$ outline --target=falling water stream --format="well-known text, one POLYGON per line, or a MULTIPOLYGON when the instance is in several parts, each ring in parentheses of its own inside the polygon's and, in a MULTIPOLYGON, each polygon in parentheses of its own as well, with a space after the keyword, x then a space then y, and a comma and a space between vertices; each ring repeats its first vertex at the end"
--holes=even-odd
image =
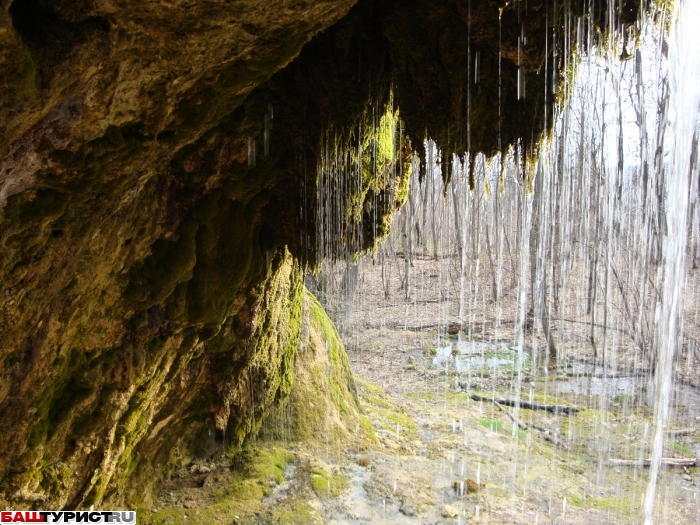
MULTIPOLYGON (((654 434, 651 469, 645 503, 645 524, 653 524, 653 511, 658 473, 663 453, 663 430, 668 420, 668 409, 671 393, 674 355, 678 341, 677 333, 682 325, 681 314, 681 292, 685 279, 685 263, 688 220, 689 196, 688 187, 693 199, 693 205, 697 206, 698 196, 694 188, 698 189, 697 166, 690 166, 693 144, 697 150, 698 132, 698 113, 700 98, 700 57, 697 50, 698 39, 692 35, 697 31, 696 23, 700 18, 700 9, 697 2, 678 2, 669 48, 670 79, 668 124, 672 127, 671 142, 667 150, 668 159, 666 200, 668 209, 666 234, 663 240, 664 251, 663 272, 664 283, 660 318, 658 322, 659 338, 658 360, 655 377, 654 434), (690 177, 689 172, 693 168, 695 177, 690 177)), ((658 125, 665 126, 663 121, 658 125)))
MULTIPOLYGON (((632 466, 635 480, 643 478, 647 488, 616 486, 618 497, 631 499, 637 522, 663 522, 657 506, 679 490, 677 482, 660 491, 657 482, 662 473, 681 476, 666 467, 672 431, 700 416, 700 194, 698 149, 700 104, 700 47, 697 24, 700 19, 700 1, 678 2, 668 31, 665 20, 639 21, 639 38, 608 38, 604 43, 581 45, 583 20, 571 20, 561 45, 577 52, 576 72, 564 85, 553 132, 535 151, 523 151, 519 144, 490 159, 482 155, 445 158, 435 141, 426 140, 425 179, 419 180, 421 159, 414 159, 408 201, 393 219, 392 232, 375 252, 357 260, 341 257, 360 248, 362 232, 352 223, 364 211, 348 200, 363 186, 363 147, 382 148, 381 140, 365 141, 372 130, 360 130, 344 141, 328 134, 318 176, 318 252, 334 259, 320 270, 318 294, 341 329, 350 352, 386 351, 358 341, 368 329, 430 335, 433 350, 423 365, 436 373, 435 392, 444 395, 486 384, 494 370, 509 370, 510 379, 481 394, 513 399, 513 417, 527 418, 520 404, 545 392, 595 411, 594 431, 585 434, 570 426, 556 446, 570 458, 583 441, 592 458, 590 477, 614 486, 617 469, 610 460, 649 461, 645 467, 632 466), (628 422, 629 442, 618 448, 619 422, 628 422), (445 187, 441 169, 451 162, 453 176, 445 187)), ((373 151, 374 176, 390 188, 402 164, 384 152, 373 151)), ((404 140, 393 107, 374 116, 375 130, 390 125, 394 152, 404 140)), ((530 468, 530 446, 512 463, 513 475, 530 468)), ((675 445, 676 455, 700 457, 698 442, 691 447, 675 445)), ((575 509, 566 497, 557 503, 563 518, 575 509)), ((403 390, 410 392, 414 365, 401 380, 403 390)), ((450 418, 452 433, 462 432, 463 420, 450 418)), ((486 476, 508 478, 508 472, 494 473, 489 466, 486 476)), ((625 28, 613 28, 611 34, 625 35, 625 28)), ((484 476, 480 462, 474 477, 484 476)))

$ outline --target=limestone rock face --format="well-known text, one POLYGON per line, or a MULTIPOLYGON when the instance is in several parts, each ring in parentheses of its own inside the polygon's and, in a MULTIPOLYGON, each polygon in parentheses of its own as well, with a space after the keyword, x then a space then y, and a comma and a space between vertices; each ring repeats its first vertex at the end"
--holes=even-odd
POLYGON ((16 0, 0 8, 0 211, 0 338, 0 499, 21 507, 85 507, 111 499, 138 500, 183 457, 208 450, 217 439, 235 444, 256 429, 267 405, 288 393, 298 333, 302 279, 300 266, 277 244, 262 217, 274 202, 280 178, 245 170, 248 130, 254 128, 241 105, 252 90, 286 65, 315 33, 339 20, 351 6, 351 1, 228 2, 54 1, 16 0))
MULTIPOLYGON (((318 261, 316 227, 325 201, 343 201, 356 212, 356 224, 343 224, 352 215, 342 208, 336 238, 344 242, 356 234, 355 249, 369 249, 389 229, 391 212, 403 202, 406 172, 392 167, 410 164, 411 147, 420 151, 426 134, 436 138, 447 153, 495 152, 518 140, 526 148, 548 127, 554 96, 545 95, 545 72, 562 68, 561 42, 546 32, 576 14, 533 0, 522 14, 519 1, 461 0, 295 0, 0 0, 0 507, 84 508, 92 505, 148 503, 150 491, 182 462, 226 444, 237 445, 256 433, 270 406, 289 395, 301 332, 304 265, 318 261), (392 102, 400 110, 405 140, 390 153, 393 176, 369 181, 361 168, 359 184, 317 198, 316 175, 322 144, 356 143, 392 102), (527 98, 517 98, 518 68, 530 83, 527 98), (530 40, 519 55, 517 40, 525 32, 530 40), (502 42, 497 39, 500 12, 502 42)), ((626 0, 622 18, 632 16, 640 2, 626 0)), ((353 149, 346 149, 348 162, 362 165, 353 149)))

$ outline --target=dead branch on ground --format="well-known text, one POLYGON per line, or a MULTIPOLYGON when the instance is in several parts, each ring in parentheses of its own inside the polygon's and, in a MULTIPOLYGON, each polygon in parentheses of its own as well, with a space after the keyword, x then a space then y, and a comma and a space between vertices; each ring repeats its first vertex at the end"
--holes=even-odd
MULTIPOLYGON (((478 395, 479 394, 471 394, 470 396, 472 400, 483 401, 496 402, 506 406, 514 407, 517 405, 524 409, 535 410, 542 410, 558 414, 565 414, 570 415, 578 413, 581 409, 565 405, 551 405, 535 403, 531 403, 523 401, 518 401, 503 399, 496 399, 478 395)), ((465 389, 467 385, 459 382, 460 388, 465 389)))
MULTIPOLYGON (((696 458, 661 458, 661 465, 679 467, 688 467, 700 465, 700 461, 696 458)), ((612 458, 608 460, 608 465, 615 466, 629 466, 648 467, 652 464, 650 459, 643 459, 629 460, 612 458)))
MULTIPOLYGON (((534 425, 529 425, 521 421, 501 404, 497 400, 493 399, 491 401, 503 412, 522 430, 534 429, 541 433, 542 438, 555 446, 560 446, 566 449, 567 447, 564 443, 560 442, 558 438, 550 431, 541 427, 534 425)), ((482 398, 485 400, 490 400, 487 398, 482 398)))

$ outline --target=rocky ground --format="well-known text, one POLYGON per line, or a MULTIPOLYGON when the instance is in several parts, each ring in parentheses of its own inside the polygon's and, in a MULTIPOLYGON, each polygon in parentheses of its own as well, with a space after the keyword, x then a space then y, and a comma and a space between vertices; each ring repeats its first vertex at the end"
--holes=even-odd
MULTIPOLYGON (((546 369, 530 370, 527 350, 520 377, 512 342, 485 326, 473 331, 469 344, 456 345, 456 336, 438 333, 440 322, 446 326, 445 306, 427 293, 411 304, 382 296, 377 267, 373 276, 369 271, 362 286, 366 292, 353 308, 353 328, 344 335, 363 414, 346 436, 334 431, 330 422, 309 440, 257 441, 246 454, 198 461, 177 473, 161 492, 157 507, 138 514, 143 523, 228 523, 429 524, 480 523, 623 524, 642 523, 642 505, 648 479, 647 468, 610 465, 609 460, 648 457, 652 416, 643 376, 605 377, 581 355, 546 369), (491 399, 513 399, 519 394, 523 401, 568 406, 579 410, 569 415, 510 407, 499 408, 491 399), (512 417, 528 427, 518 428, 512 417), (421 317, 432 308, 434 316, 421 317)), ((662 470, 657 490, 656 523, 692 524, 700 521, 700 480, 694 467, 662 470)), ((679 382, 675 394, 670 428, 683 432, 666 434, 665 458, 700 458, 700 391, 679 382)))
MULTIPOLYGON (((641 439, 647 422, 643 416, 616 417, 622 408, 613 406, 609 412, 578 406, 584 410, 571 417, 521 409, 520 418, 528 424, 545 427, 562 440, 556 447, 535 430, 515 430, 507 415, 488 402, 478 402, 453 387, 453 377, 432 369, 432 359, 409 355, 402 360, 373 360, 366 357, 353 363, 354 369, 392 371, 414 389, 389 395, 378 386, 357 378, 358 391, 364 408, 373 425, 376 442, 340 442, 328 437, 328 443, 313 447, 299 443, 261 443, 242 469, 225 456, 209 463, 195 463, 175 476, 159 495, 159 508, 139 514, 144 523, 285 523, 374 524, 505 523, 612 524, 639 523, 647 470, 630 467, 607 467, 601 463, 612 453, 626 458, 634 442, 641 439), (595 436, 606 429, 618 439, 600 439, 595 436), (240 470, 263 478, 241 481, 240 470), (255 490, 239 488, 241 483, 249 483, 255 490), (278 463, 270 472, 269 461, 278 463)), ((661 476, 657 509, 659 523, 695 524, 700 516, 699 488, 695 468, 666 471, 661 476)), ((500 390, 513 377, 510 370, 497 370, 475 381, 473 392, 484 394, 500 390)), ((669 440, 669 455, 684 456, 689 449, 698 452, 698 433, 669 440)), ((543 399, 542 384, 533 384, 536 399, 543 399)), ((563 396, 547 402, 571 403, 563 396)))

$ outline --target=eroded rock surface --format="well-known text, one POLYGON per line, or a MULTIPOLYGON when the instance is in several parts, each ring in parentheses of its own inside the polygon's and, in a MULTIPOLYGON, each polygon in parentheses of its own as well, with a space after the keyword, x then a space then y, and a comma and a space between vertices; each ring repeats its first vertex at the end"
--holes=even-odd
MULTIPOLYGON (((439 139, 448 153, 483 150, 491 153, 519 139, 528 148, 546 127, 545 107, 555 99, 545 97, 543 67, 561 68, 545 51, 554 49, 535 37, 565 19, 547 3, 530 1, 528 11, 491 0, 437 3, 366 0, 292 1, 131 1, 6 0, 0 4, 0 364, 0 506, 73 508, 141 501, 178 465, 194 455, 207 455, 222 442, 238 445, 256 432, 269 406, 289 394, 300 336, 303 264, 317 262, 315 183, 321 135, 331 128, 347 140, 384 110, 393 92, 405 123, 405 142, 397 143, 393 164, 406 159, 428 134, 439 139), (518 68, 513 38, 525 31, 529 34, 528 49, 518 58, 531 86, 528 97, 519 101, 512 87, 518 68), (494 64, 502 50, 503 107, 515 127, 500 127, 494 64), (468 105, 462 95, 474 79, 471 65, 479 50, 480 76, 468 105), (495 39, 499 8, 503 8, 503 47, 495 39)), ((359 209, 360 248, 370 248, 388 226, 387 218, 400 203, 401 169, 395 177, 364 181, 346 199, 359 209)), ((638 3, 627 1, 625 14, 638 3)))
POLYGON ((38 2, 18 0, 2 11, 3 94, 0 109, 1 148, 0 191, 2 254, 0 258, 2 359, 0 387, 0 491, 5 500, 21 506, 86 507, 110 498, 141 498, 143 489, 162 478, 180 460, 226 433, 237 442, 256 429, 267 405, 288 393, 300 324, 301 269, 275 240, 263 217, 275 202, 275 187, 282 178, 245 170, 247 136, 258 129, 241 105, 253 89, 288 63, 314 34, 344 16, 352 2, 38 2))

